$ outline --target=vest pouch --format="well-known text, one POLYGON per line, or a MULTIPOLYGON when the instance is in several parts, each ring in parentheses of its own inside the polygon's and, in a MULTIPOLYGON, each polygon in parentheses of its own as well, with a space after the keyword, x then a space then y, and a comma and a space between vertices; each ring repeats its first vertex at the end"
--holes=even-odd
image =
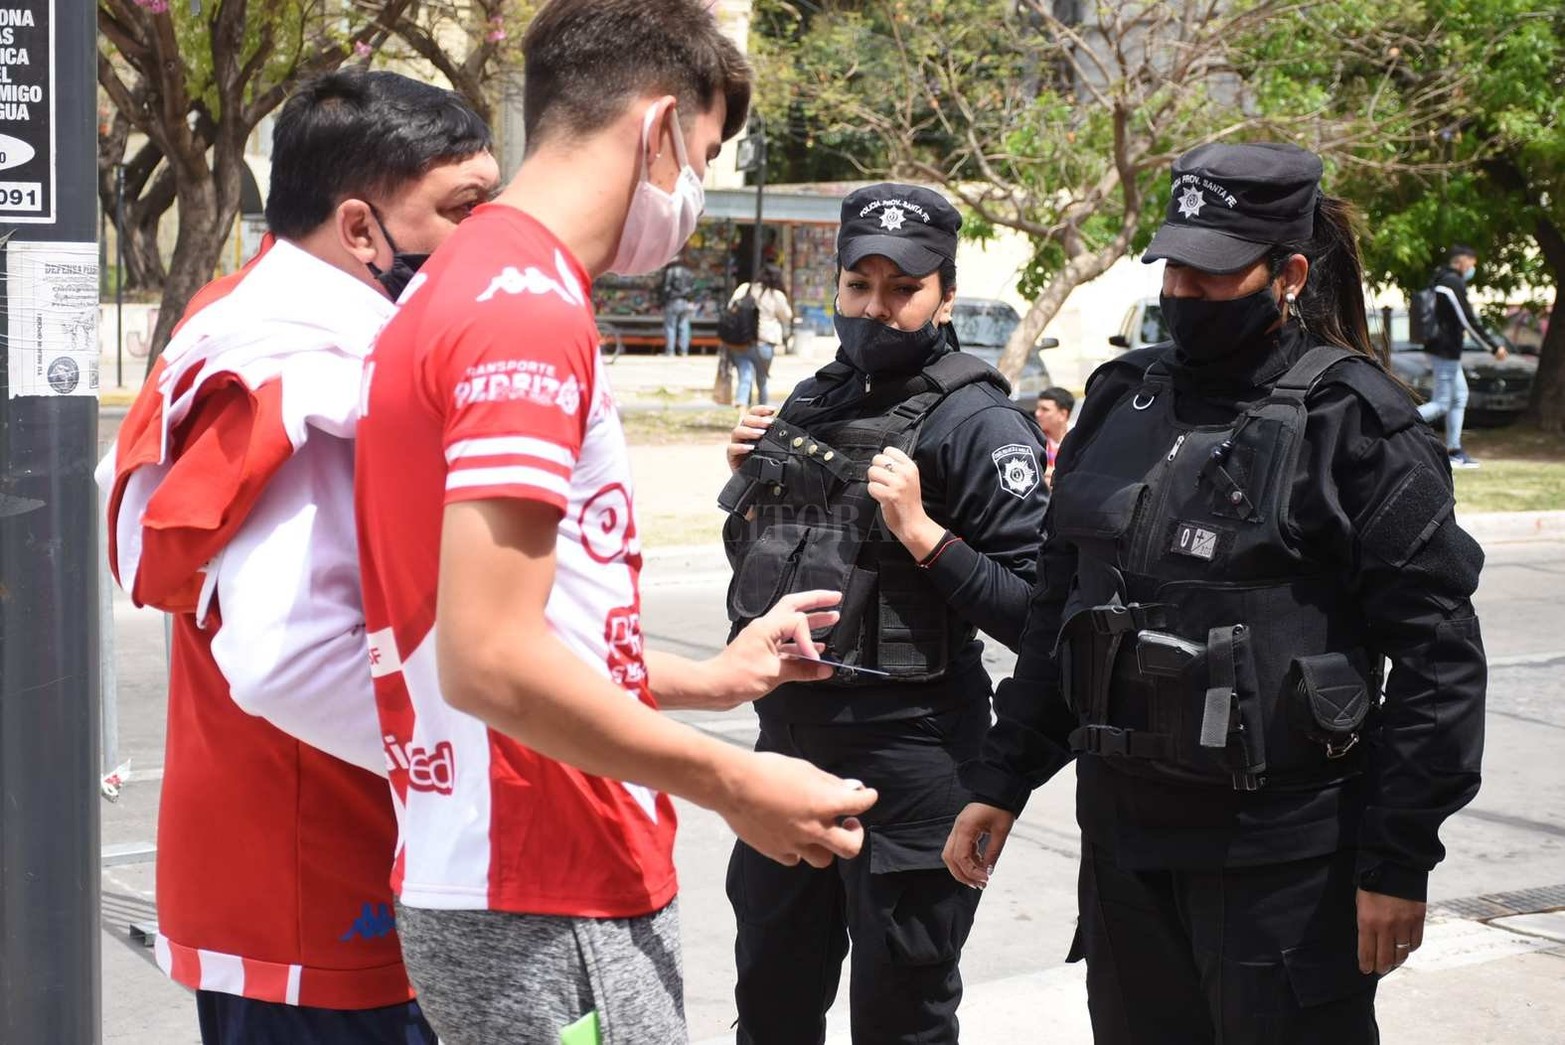
POLYGON ((863 623, 866 615, 876 603, 877 575, 872 571, 855 566, 850 568, 847 581, 842 589, 842 600, 838 607, 839 617, 836 624, 813 633, 815 641, 825 643, 825 657, 847 664, 861 665, 866 663, 867 651, 862 648, 864 636, 863 623))
POLYGON ((952 653, 952 629, 944 602, 913 559, 897 541, 887 539, 879 542, 876 612, 878 618, 870 640, 876 645, 868 661, 893 676, 908 680, 922 680, 940 676, 948 667, 952 653))
POLYGON ((1370 687, 1363 673, 1346 653, 1333 652, 1294 659, 1286 692, 1288 696, 1287 714, 1291 726, 1306 738, 1325 747, 1328 758, 1341 758, 1356 743, 1371 703, 1370 687))
POLYGON ((1279 451, 1288 437, 1285 426, 1273 419, 1252 419, 1249 423, 1243 424, 1232 440, 1216 449, 1201 472, 1201 483, 1208 488, 1208 509, 1214 517, 1258 524, 1263 518, 1262 506, 1267 503, 1269 488, 1277 477, 1279 451))
POLYGON ((1073 471, 1059 478, 1052 491, 1048 527, 1050 534, 1067 540, 1087 555, 1122 567, 1135 520, 1145 498, 1147 484, 1109 475, 1073 471))
POLYGON ((845 591, 859 544, 858 537, 840 525, 780 522, 769 525, 746 554, 731 583, 729 599, 730 616, 736 620, 750 620, 765 614, 786 594, 809 590, 845 591))

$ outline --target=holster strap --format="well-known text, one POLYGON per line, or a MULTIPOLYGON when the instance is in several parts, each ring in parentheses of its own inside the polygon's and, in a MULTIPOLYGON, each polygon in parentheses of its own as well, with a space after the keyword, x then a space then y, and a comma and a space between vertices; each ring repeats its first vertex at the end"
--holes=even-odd
POLYGON ((1235 710, 1236 692, 1236 668, 1234 660, 1234 626, 1212 628, 1207 639, 1209 684, 1206 694, 1199 743, 1203 748, 1222 749, 1228 746, 1231 719, 1235 710))

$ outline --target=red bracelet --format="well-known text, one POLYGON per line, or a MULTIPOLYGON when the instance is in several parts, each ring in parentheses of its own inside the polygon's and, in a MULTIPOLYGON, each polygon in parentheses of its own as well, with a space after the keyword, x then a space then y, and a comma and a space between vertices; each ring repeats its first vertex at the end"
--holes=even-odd
POLYGON ((933 565, 933 564, 947 548, 956 543, 962 542, 962 538, 946 530, 940 540, 927 556, 918 563, 919 567, 926 569, 933 565))

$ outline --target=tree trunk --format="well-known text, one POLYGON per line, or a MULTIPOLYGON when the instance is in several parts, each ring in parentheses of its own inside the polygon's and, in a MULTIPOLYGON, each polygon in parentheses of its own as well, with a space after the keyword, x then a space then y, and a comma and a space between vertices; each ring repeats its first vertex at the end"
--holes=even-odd
POLYGON ((1550 313, 1547 332, 1540 350, 1538 370, 1534 384, 1528 418, 1545 432, 1565 434, 1565 297, 1556 281, 1555 299, 1550 313))
MULTIPOLYGON (((1033 303, 1008 341, 997 367, 1008 380, 1015 381, 1030 354, 1047 325, 1058 313, 1069 296, 1077 287, 1100 276, 1125 253, 1130 233, 1125 231, 1112 242, 1097 252, 1081 252, 1072 256, 1033 303)), ((1133 215, 1126 215, 1124 229, 1133 229, 1140 211, 1133 215)))
POLYGON ((1565 433, 1565 294, 1560 293, 1565 280, 1565 234, 1546 217, 1539 217, 1535 224, 1534 237, 1553 277, 1555 293, 1547 331, 1540 349, 1538 368, 1527 418, 1545 432, 1565 433))
POLYGON ((125 231, 124 260, 126 269, 124 286, 127 290, 160 291, 164 286, 167 274, 158 242, 159 214, 142 213, 139 221, 131 221, 133 216, 127 209, 127 227, 125 231))
POLYGON ((194 294, 213 277, 238 209, 237 177, 231 193, 222 191, 223 174, 215 171, 212 179, 182 186, 178 196, 179 228, 171 264, 163 288, 160 310, 147 358, 147 370, 149 374, 194 294))
POLYGON ((1044 290, 1033 302, 1009 339, 998 363, 998 368, 1011 382, 1016 380, 1043 331, 1058 313, 1071 292, 1084 281, 1077 273, 1075 266, 1068 264, 1050 282, 1044 290))

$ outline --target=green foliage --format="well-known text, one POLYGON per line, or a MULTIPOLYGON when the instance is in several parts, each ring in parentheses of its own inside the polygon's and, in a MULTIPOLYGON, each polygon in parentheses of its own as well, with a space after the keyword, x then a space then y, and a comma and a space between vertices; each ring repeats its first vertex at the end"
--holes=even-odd
MULTIPOLYGON (((1445 0, 1439 3, 1402 3, 1386 9, 1389 26, 1427 43, 1400 56, 1404 74, 1382 96, 1389 107, 1404 105, 1431 85, 1445 85, 1453 91, 1450 118, 1421 137, 1357 150, 1345 159, 1337 189, 1365 207, 1369 218, 1364 250, 1370 282, 1410 290, 1424 285, 1450 243, 1474 245, 1483 258, 1481 285, 1513 296, 1530 288, 1536 302, 1565 272, 1553 271, 1537 240, 1540 222, 1565 229, 1565 7, 1550 0, 1445 0)), ((1360 77, 1335 104, 1346 105, 1367 95, 1367 78, 1360 77)))
POLYGON ((1222 5, 1176 0, 1156 5, 1114 0, 1084 6, 1083 21, 1068 25, 1047 17, 1054 5, 1001 0, 869 0, 851 4, 759 0, 754 51, 761 76, 760 104, 769 121, 789 128, 789 161, 774 176, 836 169, 858 177, 905 176, 943 183, 968 202, 973 235, 981 239, 1003 224, 1027 233, 1036 248, 1020 290, 1033 296, 1061 274, 1069 260, 1121 248, 1142 249, 1165 212, 1170 160, 1192 145, 1215 138, 1293 140, 1332 157, 1357 155, 1372 138, 1383 162, 1395 162, 1402 143, 1427 132, 1431 97, 1386 86, 1409 62, 1403 33, 1386 27, 1425 19, 1426 3, 1248 0, 1222 5))

